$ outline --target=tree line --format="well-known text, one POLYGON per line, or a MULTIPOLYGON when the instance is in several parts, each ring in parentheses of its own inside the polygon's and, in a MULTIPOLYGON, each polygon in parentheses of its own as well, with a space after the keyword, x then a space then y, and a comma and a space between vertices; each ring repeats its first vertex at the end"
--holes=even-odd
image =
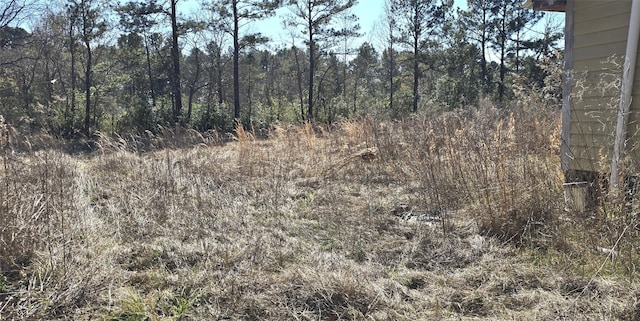
POLYGON ((505 105, 514 98, 517 84, 541 89, 555 75, 539 63, 542 58, 561 61, 556 45, 561 36, 559 28, 534 27, 544 14, 521 8, 521 0, 468 0, 465 9, 457 8, 451 0, 385 0, 385 9, 374 33, 367 35, 368 43, 352 10, 357 0, 210 0, 200 3, 197 17, 181 16, 178 12, 181 0, 126 1, 66 0, 45 3, 35 0, 9 0, 0 4, 0 114, 8 122, 24 131, 44 131, 62 137, 89 135, 97 131, 116 133, 154 131, 160 127, 180 125, 201 130, 231 130, 237 122, 256 127, 267 127, 274 123, 308 120, 326 122, 373 113, 393 117, 424 111, 438 111, 473 106, 485 98, 505 105), (261 34, 250 32, 252 23, 275 15, 277 10, 282 21, 282 35, 288 41, 277 43, 261 34))

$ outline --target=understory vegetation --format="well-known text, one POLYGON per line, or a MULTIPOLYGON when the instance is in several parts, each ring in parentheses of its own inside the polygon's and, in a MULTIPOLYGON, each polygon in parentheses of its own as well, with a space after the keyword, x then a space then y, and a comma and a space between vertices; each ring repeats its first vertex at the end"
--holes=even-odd
POLYGON ((455 111, 431 117, 417 115, 393 121, 370 117, 355 121, 340 121, 330 126, 282 125, 261 133, 238 126, 232 136, 204 135, 191 130, 165 129, 159 134, 98 139, 91 142, 61 142, 44 135, 25 138, 5 124, 0 131, 0 320, 28 319, 71 320, 640 320, 639 292, 636 267, 639 261, 636 222, 612 201, 603 209, 583 213, 565 208, 558 136, 561 119, 558 110, 530 106, 499 109, 486 102, 475 109, 455 111))

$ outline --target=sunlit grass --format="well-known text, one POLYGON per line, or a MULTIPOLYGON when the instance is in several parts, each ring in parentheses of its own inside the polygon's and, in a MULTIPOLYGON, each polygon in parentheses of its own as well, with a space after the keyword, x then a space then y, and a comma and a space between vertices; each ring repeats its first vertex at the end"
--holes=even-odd
POLYGON ((57 148, 29 151, 8 142, 18 140, 4 127, 0 131, 1 152, 0 183, 1 246, 0 315, 4 319, 200 320, 355 320, 484 319, 547 320, 579 316, 583 319, 632 319, 637 317, 635 267, 638 257, 634 240, 637 234, 627 220, 565 211, 558 151, 559 114, 547 109, 508 112, 488 106, 475 110, 453 112, 430 118, 411 117, 397 122, 371 118, 341 122, 330 128, 311 124, 274 127, 265 140, 239 125, 229 139, 174 129, 153 137, 101 138, 91 154, 68 155, 57 148), (614 260, 601 250, 609 248, 617 252, 614 260))

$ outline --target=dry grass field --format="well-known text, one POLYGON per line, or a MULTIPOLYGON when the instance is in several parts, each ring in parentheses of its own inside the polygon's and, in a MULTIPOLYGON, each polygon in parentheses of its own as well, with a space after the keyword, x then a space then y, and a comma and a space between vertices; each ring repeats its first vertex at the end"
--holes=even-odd
POLYGON ((417 117, 398 121, 381 121, 369 118, 354 122, 341 122, 331 127, 285 126, 271 130, 265 139, 256 139, 257 134, 239 127, 229 141, 189 132, 100 140, 87 153, 64 153, 62 148, 39 148, 42 144, 55 145, 43 138, 26 142, 5 125, 0 131, 0 320, 500 320, 640 320, 639 247, 635 222, 611 201, 592 213, 565 211, 558 147, 559 111, 525 109, 510 113, 486 106, 473 111, 455 112, 427 119, 417 117))

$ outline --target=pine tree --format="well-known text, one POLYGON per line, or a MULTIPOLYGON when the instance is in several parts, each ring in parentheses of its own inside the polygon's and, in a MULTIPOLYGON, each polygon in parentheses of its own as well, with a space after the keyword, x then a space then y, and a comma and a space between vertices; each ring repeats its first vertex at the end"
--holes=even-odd
POLYGON ((240 57, 240 51, 242 47, 260 42, 265 42, 269 39, 262 37, 260 33, 248 34, 241 38, 241 30, 247 23, 273 15, 276 8, 280 5, 280 1, 276 0, 269 0, 265 1, 255 0, 221 0, 208 6, 220 17, 218 21, 214 23, 214 27, 224 30, 232 36, 233 46, 233 85, 234 107, 234 119, 239 120, 241 116, 239 71, 240 67, 239 61, 240 57))
POLYGON ((93 83, 93 52, 92 43, 106 32, 107 28, 107 24, 100 14, 101 10, 97 2, 90 0, 69 0, 69 11, 74 18, 70 19, 78 24, 79 34, 78 36, 81 42, 84 44, 86 56, 84 75, 85 107, 84 133, 88 136, 90 132, 91 122, 91 90, 93 83))
POLYGON ((403 43, 410 48, 412 52, 413 94, 413 112, 417 113, 420 96, 419 95, 419 85, 422 74, 422 70, 421 65, 424 61, 424 56, 425 46, 437 33, 444 24, 445 11, 451 8, 452 2, 444 3, 437 0, 398 0, 398 6, 397 15, 402 36, 403 43))
POLYGON ((319 51, 319 44, 328 39, 335 36, 341 32, 353 32, 353 30, 336 30, 332 28, 328 28, 336 16, 351 9, 357 2, 356 0, 290 0, 289 4, 294 16, 288 22, 289 25, 299 26, 303 28, 303 32, 306 36, 306 42, 308 49, 309 64, 308 93, 308 102, 307 119, 314 120, 314 82, 316 70, 316 65, 320 56, 319 51))
POLYGON ((526 27, 534 24, 542 18, 542 13, 522 8, 522 4, 520 0, 495 0, 491 8, 492 16, 492 25, 495 31, 494 37, 490 40, 493 49, 497 51, 499 56, 499 70, 498 99, 500 102, 504 101, 506 88, 505 81, 508 70, 507 61, 511 55, 514 59, 514 68, 517 72, 520 66, 520 53, 523 41, 522 36, 526 27))

